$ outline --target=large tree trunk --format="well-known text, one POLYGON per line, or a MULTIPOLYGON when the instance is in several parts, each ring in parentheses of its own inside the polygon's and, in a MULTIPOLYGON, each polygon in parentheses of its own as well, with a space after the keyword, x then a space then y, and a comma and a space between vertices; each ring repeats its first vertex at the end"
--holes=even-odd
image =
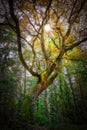
POLYGON ((30 98, 31 97, 32 98, 32 102, 33 104, 37 101, 38 97, 41 93, 42 91, 46 89, 49 85, 48 82, 44 81, 42 81, 38 83, 30 89, 28 94, 30 98))
POLYGON ((34 106, 38 98, 38 97, 44 89, 48 87, 47 83, 44 81, 42 83, 42 81, 38 83, 29 90, 28 95, 25 96, 24 101, 22 107, 23 105, 22 109, 22 113, 23 112, 26 119, 30 124, 34 124, 34 106))
POLYGON ((21 109, 21 114, 23 121, 23 122, 27 122, 28 124, 32 124, 33 126, 34 122, 34 105, 32 103, 32 98, 28 96, 27 96, 23 99, 21 109))

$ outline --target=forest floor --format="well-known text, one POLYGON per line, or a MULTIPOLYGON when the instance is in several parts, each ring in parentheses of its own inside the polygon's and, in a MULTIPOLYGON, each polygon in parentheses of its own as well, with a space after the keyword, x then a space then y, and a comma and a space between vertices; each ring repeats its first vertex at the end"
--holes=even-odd
POLYGON ((51 127, 47 126, 37 126, 33 129, 36 130, 87 130, 87 125, 73 125, 69 124, 71 125, 67 124, 69 125, 65 124, 60 124, 56 126, 49 126, 51 127))
POLYGON ((46 124, 41 125, 43 124, 31 124, 33 125, 29 124, 30 125, 24 124, 22 123, 20 126, 16 124, 14 125, 13 123, 12 126, 3 125, 2 123, 2 127, 1 125, 0 130, 87 130, 87 125, 86 124, 84 125, 78 124, 80 125, 68 124, 62 124, 64 123, 58 124, 48 124, 50 123, 46 124))

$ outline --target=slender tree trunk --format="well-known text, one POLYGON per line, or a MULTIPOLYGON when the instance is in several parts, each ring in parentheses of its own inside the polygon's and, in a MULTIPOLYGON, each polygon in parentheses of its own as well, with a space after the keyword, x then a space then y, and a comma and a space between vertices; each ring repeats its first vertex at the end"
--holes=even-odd
POLYGON ((26 94, 26 69, 24 67, 24 98, 26 94))
POLYGON ((50 119, 49 106, 49 105, 48 92, 48 90, 45 90, 44 100, 46 113, 44 114, 46 114, 49 121, 50 123, 51 120, 50 119))
MULTIPOLYGON (((80 95, 79 95, 81 99, 81 101, 80 108, 83 113, 80 114, 81 118, 84 118, 85 118, 86 114, 87 116, 86 106, 84 94, 83 88, 81 87, 83 87, 81 83, 81 80, 78 74, 77 77, 76 81, 80 91, 80 95)), ((84 119, 81 121, 83 122, 84 120, 84 119)))
MULTIPOLYGON (((64 98, 62 85, 62 80, 60 76, 59 79, 59 85, 61 96, 60 98, 62 99, 62 106, 64 110, 65 108, 65 103, 64 98)), ((62 114, 62 120, 64 123, 64 116, 62 114)))
POLYGON ((77 106, 75 96, 73 86, 71 76, 69 71, 68 68, 66 68, 67 72, 68 79, 72 93, 73 100, 74 106, 74 119, 76 123, 77 121, 77 116, 78 118, 77 110, 77 106))
POLYGON ((58 107, 57 96, 58 96, 57 93, 58 89, 57 91, 57 85, 59 84, 53 86, 55 87, 53 88, 54 92, 55 103, 56 111, 56 119, 57 125, 59 122, 59 114, 58 107))

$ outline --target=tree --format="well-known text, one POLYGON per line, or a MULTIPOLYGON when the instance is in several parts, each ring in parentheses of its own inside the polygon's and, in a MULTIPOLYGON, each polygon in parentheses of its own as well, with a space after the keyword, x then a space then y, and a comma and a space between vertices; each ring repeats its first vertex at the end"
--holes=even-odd
POLYGON ((0 129, 9 129, 7 128, 11 126, 11 123, 14 127, 14 123, 17 122, 16 113, 17 113, 17 98, 18 100, 20 95, 19 92, 18 83, 19 77, 18 79, 18 74, 20 71, 18 62, 18 58, 16 56, 17 50, 17 46, 13 45, 15 44, 11 44, 9 43, 13 43, 13 35, 11 35, 11 32, 6 31, 5 28, 1 27, 3 28, 0 27, 1 31, 0 32, 0 116, 1 114, 0 119, 0 129))
POLYGON ((49 85, 53 83, 54 79, 58 76, 59 71, 61 67, 62 59, 66 57, 68 52, 82 43, 86 43, 87 39, 87 28, 85 28, 86 24, 87 11, 86 9, 87 1, 83 0, 74 0, 70 1, 66 0, 52 0, 44 1, 40 0, 36 1, 32 1, 16 0, 18 1, 9 0, 6 2, 5 0, 1 0, 2 11, 0 14, 0 19, 2 18, 1 23, 0 21, 0 26, 3 25, 7 27, 8 25, 10 31, 12 30, 14 33, 14 39, 16 39, 18 48, 18 52, 20 60, 25 68, 31 75, 36 77, 37 79, 37 83, 29 89, 28 98, 29 102, 31 105, 35 103, 38 98, 38 97, 49 85), (24 52, 24 45, 27 46, 27 50, 29 58, 28 59, 24 58, 23 54, 24 52))

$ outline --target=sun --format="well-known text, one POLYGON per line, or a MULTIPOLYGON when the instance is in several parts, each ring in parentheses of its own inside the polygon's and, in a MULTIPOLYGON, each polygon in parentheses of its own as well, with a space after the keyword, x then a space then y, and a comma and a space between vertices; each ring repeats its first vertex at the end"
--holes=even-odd
POLYGON ((50 32, 51 30, 51 28, 49 24, 47 24, 44 26, 44 30, 47 32, 50 32))

